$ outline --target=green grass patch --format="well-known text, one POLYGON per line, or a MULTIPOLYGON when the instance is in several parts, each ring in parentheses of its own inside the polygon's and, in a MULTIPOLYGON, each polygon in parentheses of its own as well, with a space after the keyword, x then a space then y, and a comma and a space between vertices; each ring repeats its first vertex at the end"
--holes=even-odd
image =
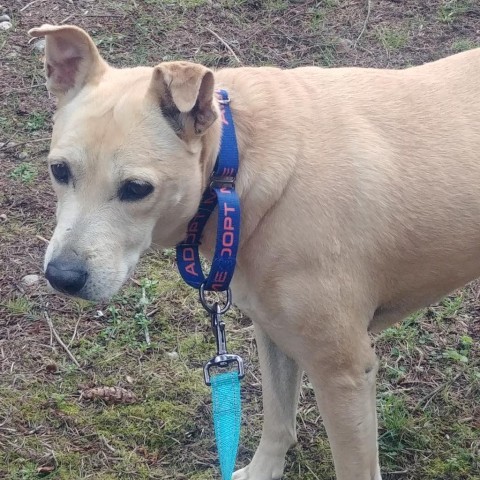
POLYGON ((26 123, 26 130, 30 132, 34 132, 42 129, 46 126, 47 116, 45 113, 35 112, 37 113, 31 113, 28 117, 26 123))
POLYGON ((38 170, 36 166, 30 162, 23 162, 14 168, 10 173, 10 178, 21 182, 27 184, 31 183, 37 178, 38 174, 38 170))
POLYGON ((480 47, 480 44, 473 41, 469 39, 458 39, 452 43, 451 49, 453 53, 458 53, 480 47))
POLYGON ((458 20, 462 15, 469 11, 470 7, 475 4, 470 0, 444 0, 438 10, 438 17, 440 22, 447 24, 451 24, 458 20))
POLYGON ((378 40, 386 51, 394 51, 398 50, 402 48, 407 44, 409 37, 409 33, 405 28, 397 27, 387 27, 383 26, 376 30, 376 36, 378 40))

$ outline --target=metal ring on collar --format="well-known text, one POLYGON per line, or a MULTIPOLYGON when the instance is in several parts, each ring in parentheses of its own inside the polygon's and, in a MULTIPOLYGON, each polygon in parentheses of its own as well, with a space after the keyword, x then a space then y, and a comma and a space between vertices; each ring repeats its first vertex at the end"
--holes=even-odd
POLYGON ((223 293, 226 293, 226 301, 222 307, 218 302, 209 303, 205 295, 205 285, 203 282, 199 290, 199 296, 203 307, 211 314, 220 314, 220 315, 225 313, 229 310, 231 306, 231 302, 232 298, 231 289, 229 288, 223 293))

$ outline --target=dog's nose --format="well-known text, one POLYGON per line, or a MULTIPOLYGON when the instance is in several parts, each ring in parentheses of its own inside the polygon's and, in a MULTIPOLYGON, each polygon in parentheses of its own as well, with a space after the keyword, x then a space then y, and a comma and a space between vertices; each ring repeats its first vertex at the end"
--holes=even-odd
POLYGON ((57 259, 48 263, 45 275, 53 288, 63 293, 74 295, 82 289, 86 282, 88 274, 86 270, 81 265, 76 262, 66 261, 57 259))

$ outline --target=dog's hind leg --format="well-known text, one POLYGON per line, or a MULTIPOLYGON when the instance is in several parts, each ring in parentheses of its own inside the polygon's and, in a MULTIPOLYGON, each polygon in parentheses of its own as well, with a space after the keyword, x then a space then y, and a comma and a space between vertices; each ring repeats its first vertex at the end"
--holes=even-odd
POLYGON ((286 453, 290 447, 296 443, 296 413, 302 372, 297 363, 284 354, 259 326, 255 326, 255 333, 259 355, 262 377, 264 420, 262 435, 259 446, 250 464, 234 474, 233 480, 269 480, 280 479, 283 474, 286 453))
POLYGON ((382 480, 378 460, 376 406, 376 384, 377 360, 367 333, 354 335, 350 331, 348 341, 344 337, 334 345, 325 346, 329 356, 321 354, 307 373, 314 387, 317 400, 332 450, 337 480, 382 480))

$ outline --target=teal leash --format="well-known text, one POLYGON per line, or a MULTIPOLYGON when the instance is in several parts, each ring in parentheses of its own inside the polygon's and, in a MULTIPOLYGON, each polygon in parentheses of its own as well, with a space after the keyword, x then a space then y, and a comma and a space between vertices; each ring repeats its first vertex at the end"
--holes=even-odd
POLYGON ((239 444, 241 425, 241 394, 240 381, 244 376, 244 366, 242 358, 237 355, 229 354, 227 350, 225 326, 221 316, 227 312, 231 304, 231 293, 228 289, 226 305, 222 307, 217 303, 212 306, 206 301, 202 287, 200 293, 200 299, 205 309, 210 313, 213 332, 215 336, 217 348, 217 355, 208 362, 204 368, 205 383, 211 387, 212 391, 213 419, 222 480, 231 480, 235 465, 239 444))
POLYGON ((215 374, 211 379, 214 427, 220 465, 222 480, 231 480, 234 471, 240 438, 241 416, 240 379, 237 371, 215 374))

